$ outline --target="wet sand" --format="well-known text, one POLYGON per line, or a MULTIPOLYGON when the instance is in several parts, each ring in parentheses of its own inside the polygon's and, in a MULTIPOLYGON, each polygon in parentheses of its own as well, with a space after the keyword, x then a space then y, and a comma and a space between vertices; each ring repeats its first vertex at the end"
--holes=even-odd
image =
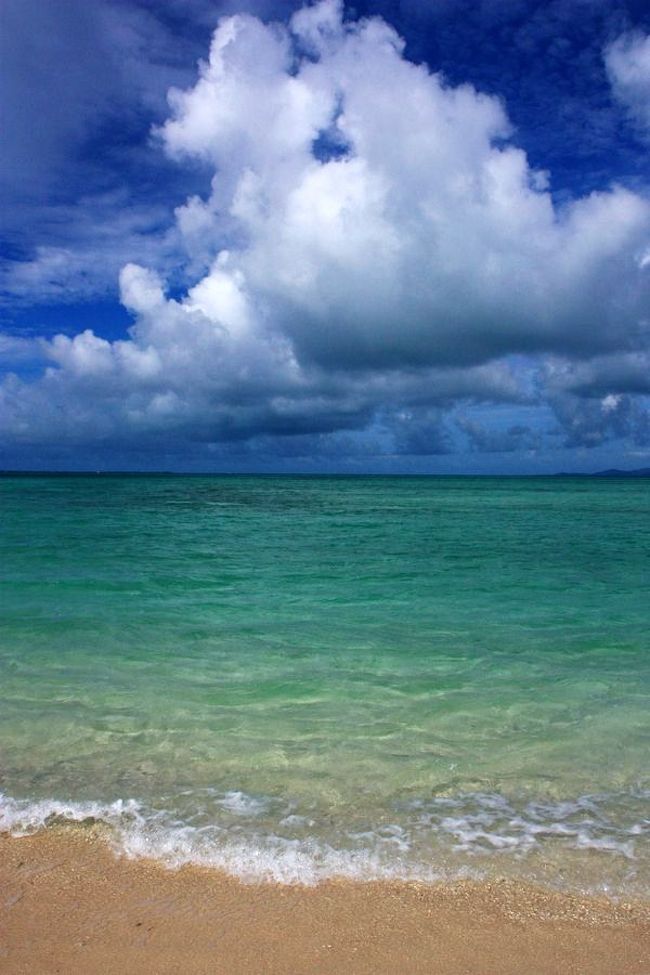
POLYGON ((314 887, 286 887, 269 884, 246 885, 212 870, 188 866, 173 872, 154 862, 118 859, 93 830, 60 829, 22 838, 0 837, 0 971, 5 975, 149 975, 326 975, 408 975, 413 972, 446 975, 650 975, 650 904, 620 903, 555 894, 509 882, 439 886, 399 883, 330 882, 314 887))

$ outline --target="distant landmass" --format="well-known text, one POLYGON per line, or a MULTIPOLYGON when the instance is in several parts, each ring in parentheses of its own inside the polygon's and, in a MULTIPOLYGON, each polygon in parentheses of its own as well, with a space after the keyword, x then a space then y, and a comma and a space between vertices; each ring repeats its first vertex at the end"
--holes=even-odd
POLYGON ((646 467, 628 471, 616 469, 609 469, 596 474, 593 476, 610 477, 650 477, 650 467, 646 467))
POLYGON ((623 470, 614 468, 591 473, 581 473, 561 472, 556 476, 573 476, 616 478, 627 478, 650 477, 650 467, 646 467, 630 470, 623 470))

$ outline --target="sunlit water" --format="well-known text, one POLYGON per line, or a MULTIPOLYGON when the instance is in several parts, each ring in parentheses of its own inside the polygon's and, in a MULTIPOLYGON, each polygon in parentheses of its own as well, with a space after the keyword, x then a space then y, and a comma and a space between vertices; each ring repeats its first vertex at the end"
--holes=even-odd
POLYGON ((216 864, 242 876, 311 882, 328 875, 422 877, 514 875, 554 885, 644 894, 650 877, 649 806, 650 482, 640 480, 447 478, 137 477, 7 477, 0 479, 2 596, 0 646, 0 821, 6 830, 32 828, 67 818, 104 820, 115 843, 133 853, 216 864))

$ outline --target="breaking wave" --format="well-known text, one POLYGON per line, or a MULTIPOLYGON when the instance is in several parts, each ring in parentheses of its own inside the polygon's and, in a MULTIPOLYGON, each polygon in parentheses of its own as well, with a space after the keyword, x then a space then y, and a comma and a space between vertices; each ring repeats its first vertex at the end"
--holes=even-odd
POLYGON ((647 816, 649 791, 587 796, 556 802, 532 801, 517 803, 498 794, 476 793, 411 800, 394 804, 394 821, 371 825, 332 826, 300 812, 292 804, 274 797, 254 796, 238 790, 223 792, 205 790, 185 794, 183 816, 162 802, 158 808, 133 799, 120 799, 112 802, 15 799, 0 794, 0 831, 19 836, 57 825, 70 824, 99 825, 105 828, 115 850, 125 856, 155 858, 172 867, 193 864, 218 868, 245 881, 312 884, 333 877, 361 880, 400 879, 430 882, 484 876, 487 863, 507 873, 509 862, 524 865, 533 856, 571 855, 572 862, 595 855, 618 865, 618 874, 632 879, 648 860, 647 839, 650 829, 647 816))

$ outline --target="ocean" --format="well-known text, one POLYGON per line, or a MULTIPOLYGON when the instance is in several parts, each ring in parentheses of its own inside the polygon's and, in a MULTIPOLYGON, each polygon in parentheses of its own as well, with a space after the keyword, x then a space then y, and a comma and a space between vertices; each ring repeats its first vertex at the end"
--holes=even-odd
POLYGON ((105 831, 108 841, 128 855, 213 865, 248 880, 312 883, 330 877, 440 879, 513 877, 558 888, 621 895, 647 894, 650 877, 650 482, 642 479, 451 477, 89 476, 7 476, 0 478, 0 829, 20 833, 68 822, 105 831))

